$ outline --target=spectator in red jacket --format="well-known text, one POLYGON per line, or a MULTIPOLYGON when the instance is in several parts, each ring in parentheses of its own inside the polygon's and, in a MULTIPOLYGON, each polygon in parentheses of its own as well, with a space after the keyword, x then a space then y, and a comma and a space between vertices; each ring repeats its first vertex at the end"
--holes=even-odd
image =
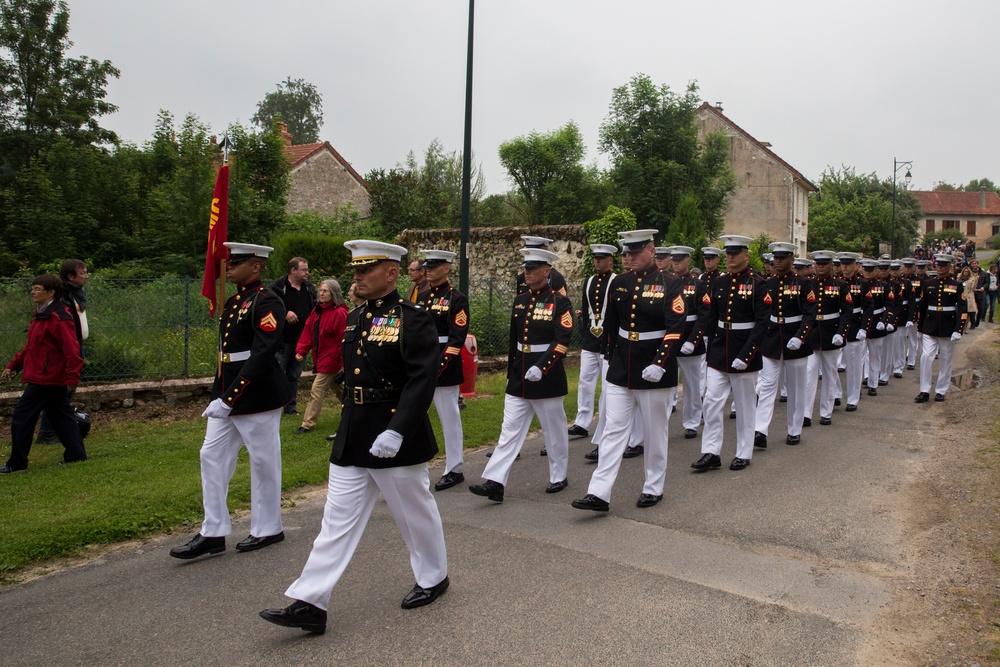
POLYGON ((307 353, 312 352, 315 374, 308 403, 302 424, 294 433, 299 434, 307 433, 313 429, 319 416, 324 398, 332 386, 342 384, 342 377, 338 380, 343 371, 342 345, 348 309, 345 303, 339 283, 331 278, 322 282, 319 288, 317 303, 307 318, 295 351, 296 360, 303 361, 307 353))
POLYGON ((44 411, 65 448, 64 459, 66 463, 86 460, 86 454, 74 411, 69 402, 69 392, 78 385, 83 364, 74 318, 69 306, 62 300, 63 286, 60 277, 48 274, 37 276, 32 282, 30 294, 36 310, 29 325, 26 344, 0 374, 0 380, 7 381, 20 370, 25 388, 14 409, 11 420, 12 448, 10 457, 0 469, 0 475, 26 471, 33 436, 40 414, 44 411))

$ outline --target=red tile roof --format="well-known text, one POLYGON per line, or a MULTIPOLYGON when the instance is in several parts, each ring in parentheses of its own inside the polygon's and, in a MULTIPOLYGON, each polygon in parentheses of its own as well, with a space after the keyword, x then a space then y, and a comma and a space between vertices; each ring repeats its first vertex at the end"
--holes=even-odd
POLYGON ((794 178, 802 183, 807 189, 815 192, 820 189, 810 181, 802 174, 782 159, 769 148, 769 146, 757 140, 727 117, 718 109, 707 102, 703 102, 699 110, 707 110, 713 113, 742 136, 755 145, 766 154, 782 165, 791 172, 794 178))
POLYGON ((324 150, 328 150, 361 185, 367 189, 368 185, 364 179, 332 146, 329 142, 322 142, 320 143, 299 144, 297 145, 286 144, 286 155, 293 169, 297 167, 324 150))
POLYGON ((938 215, 971 215, 1000 216, 1000 196, 995 192, 986 192, 986 208, 981 207, 981 192, 919 191, 910 191, 920 202, 925 216, 938 215))

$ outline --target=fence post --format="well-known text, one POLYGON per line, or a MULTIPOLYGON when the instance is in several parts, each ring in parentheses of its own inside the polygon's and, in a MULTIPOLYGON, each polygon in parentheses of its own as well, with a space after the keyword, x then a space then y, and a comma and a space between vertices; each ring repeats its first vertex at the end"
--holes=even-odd
POLYGON ((188 377, 189 373, 189 347, 190 325, 189 309, 190 301, 190 286, 191 280, 190 276, 184 276, 184 332, 183 373, 183 377, 188 377))
POLYGON ((492 312, 493 308, 493 297, 494 287, 492 276, 489 280, 488 313, 488 340, 490 345, 492 346, 493 340, 493 328, 494 324, 492 312))

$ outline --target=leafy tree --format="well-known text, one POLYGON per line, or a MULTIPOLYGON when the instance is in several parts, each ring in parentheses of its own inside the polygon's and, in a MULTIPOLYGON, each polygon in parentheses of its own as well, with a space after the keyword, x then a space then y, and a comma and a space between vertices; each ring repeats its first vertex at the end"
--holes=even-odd
POLYGON ((696 263, 700 262, 701 256, 701 249, 705 244, 705 229, 698 200, 693 194, 687 194, 681 200, 677 208, 677 212, 662 242, 665 246, 680 245, 692 247, 695 251, 692 256, 692 260, 696 263))
MULTIPOLYGON (((607 244, 619 246, 620 237, 617 232, 635 230, 637 226, 636 216, 628 209, 610 205, 600 218, 583 223, 583 227, 588 239, 588 244, 607 244)), ((588 248, 583 271, 588 275, 594 273, 593 258, 588 248)), ((616 254, 614 260, 615 272, 621 273, 621 254, 616 254)))
POLYGON ((507 170, 509 178, 516 186, 525 206, 524 216, 528 225, 573 224, 595 216, 606 203, 608 193, 597 167, 585 168, 582 163, 585 153, 584 141, 577 125, 571 121, 558 130, 543 134, 537 132, 502 143, 499 148, 500 161, 507 170))
POLYGON ((485 197, 472 208, 472 226, 479 227, 525 226, 528 224, 523 215, 524 206, 519 202, 521 198, 519 193, 514 192, 503 194, 495 194, 485 197))
POLYGON ((932 191, 945 192, 952 192, 959 191, 960 188, 952 184, 948 183, 944 181, 937 181, 932 188, 932 191))
POLYGON ((681 200, 686 194, 694 194, 700 203, 706 235, 714 239, 722 228, 726 198, 735 190, 736 182, 728 161, 728 148, 723 137, 711 137, 699 144, 695 118, 700 99, 697 83, 691 82, 682 96, 665 85, 656 87, 647 75, 638 74, 628 84, 614 89, 609 114, 600 130, 600 150, 610 156, 613 164, 610 175, 620 201, 634 212, 640 226, 654 227, 666 232, 681 200))
POLYGON ((1000 188, 989 178, 983 178, 979 179, 973 179, 961 189, 967 192, 977 192, 983 189, 989 192, 1000 192, 1000 188))
POLYGON ((263 131, 269 130, 276 117, 286 123, 289 132, 297 143, 319 143, 319 131, 323 123, 322 96, 314 85, 302 79, 294 79, 287 77, 285 81, 277 85, 277 90, 266 94, 263 100, 258 103, 257 111, 251 119, 252 123, 263 131))
MULTIPOLYGON (((264 243, 273 231, 279 228, 285 220, 290 168, 279 126, 276 121, 267 132, 255 133, 238 124, 229 126, 228 134, 233 143, 230 172, 229 233, 231 238, 252 243, 264 243)), ((210 201, 210 195, 205 201, 210 201)))
POLYGON ((117 135, 99 126, 99 118, 118 109, 105 100, 108 80, 119 76, 119 71, 108 61, 98 61, 87 57, 67 58, 66 53, 73 43, 69 40, 69 10, 62 0, 0 0, 0 183, 8 183, 16 178, 18 169, 25 167, 59 136, 81 147, 117 141, 117 135))

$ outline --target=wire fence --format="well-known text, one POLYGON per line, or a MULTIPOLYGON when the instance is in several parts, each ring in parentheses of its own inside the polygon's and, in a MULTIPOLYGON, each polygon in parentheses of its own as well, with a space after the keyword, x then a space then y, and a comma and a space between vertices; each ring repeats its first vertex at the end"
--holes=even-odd
MULTIPOLYGON (((155 379, 212 375, 216 369, 218 321, 209 318, 207 300, 201 296, 201 280, 173 277, 158 279, 104 279, 94 275, 86 286, 89 335, 83 346, 85 364, 82 381, 108 381, 134 379, 155 379)), ((511 307, 515 294, 515 283, 512 279, 486 279, 469 282, 470 333, 476 337, 480 356, 503 355, 507 354, 511 307)), ((5 365, 23 347, 34 306, 29 297, 30 279, 0 279, 0 365, 5 365)), ((403 279, 399 291, 405 295, 410 285, 403 279)), ((227 285, 227 295, 235 293, 235 286, 227 285)), ((574 333, 574 346, 579 346, 578 335, 574 333)), ((576 308, 579 298, 571 294, 576 308)))

